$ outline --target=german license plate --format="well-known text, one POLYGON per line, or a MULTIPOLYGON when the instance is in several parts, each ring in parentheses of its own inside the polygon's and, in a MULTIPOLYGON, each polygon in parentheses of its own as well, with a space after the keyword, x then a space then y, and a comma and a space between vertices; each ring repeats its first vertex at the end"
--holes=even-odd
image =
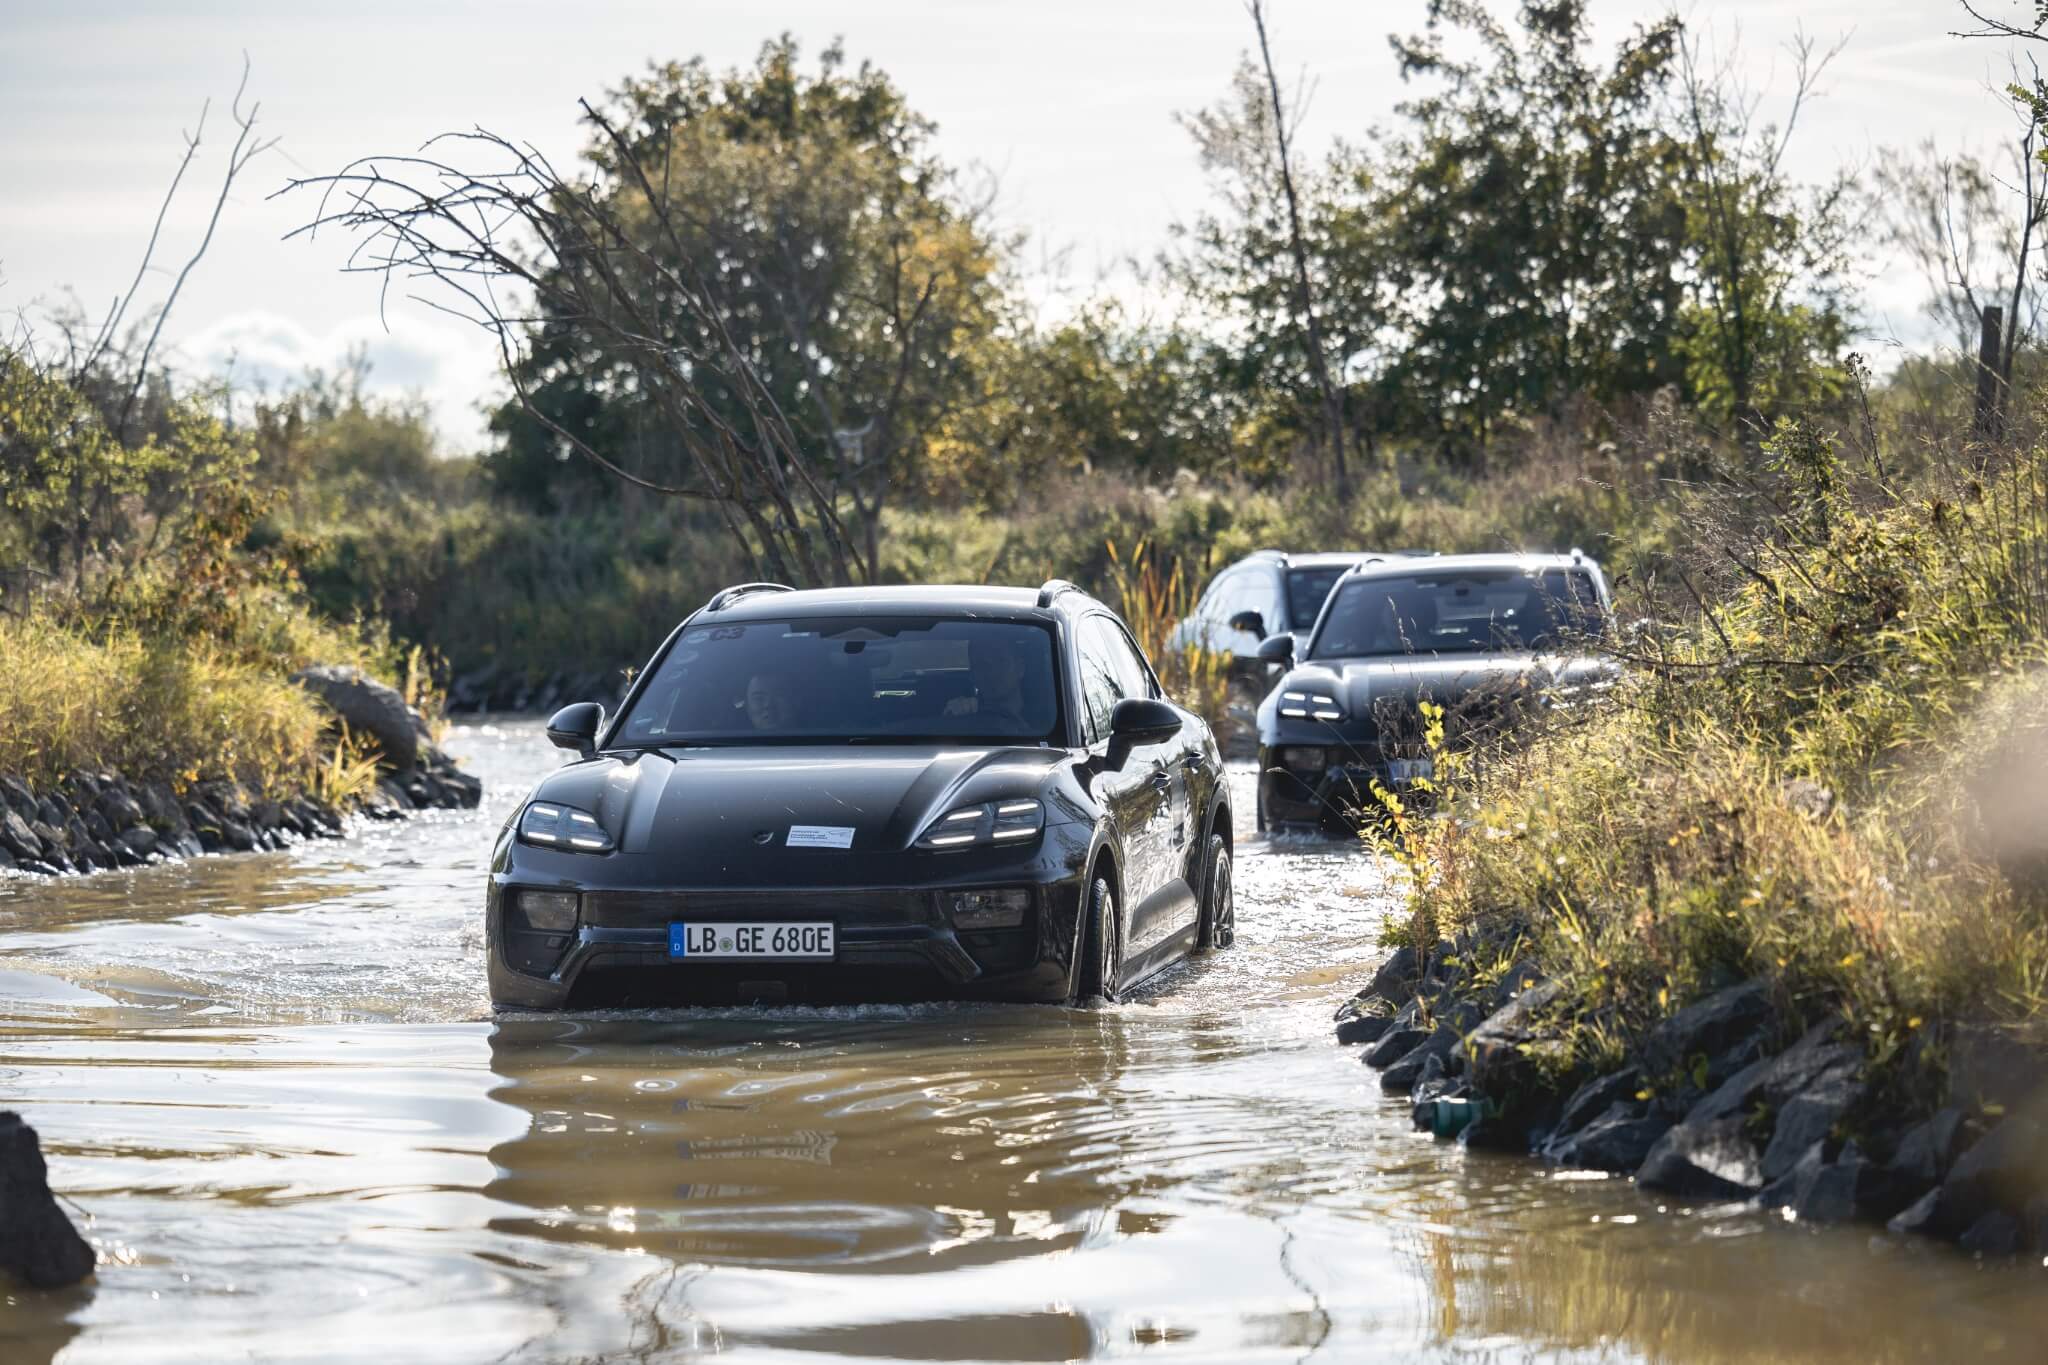
POLYGON ((1396 782, 1402 782, 1433 779, 1433 761, 1428 759, 1415 760, 1391 760, 1388 765, 1390 779, 1396 782))
POLYGON ((669 957, 679 960, 747 960, 770 959, 799 960, 831 959, 835 956, 834 925, 830 922, 672 922, 669 926, 669 957))

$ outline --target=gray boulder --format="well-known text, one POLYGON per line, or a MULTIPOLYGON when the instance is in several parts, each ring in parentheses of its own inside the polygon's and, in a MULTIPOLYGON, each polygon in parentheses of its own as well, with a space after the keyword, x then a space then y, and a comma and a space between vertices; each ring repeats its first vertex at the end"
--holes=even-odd
POLYGON ((0 1112, 0 1271, 8 1272, 34 1288, 54 1288, 74 1283, 93 1273, 97 1256, 73 1226, 48 1187, 46 1164, 35 1131, 14 1112, 0 1112))
POLYGON ((407 772, 417 765, 420 753, 420 733, 414 716, 399 692, 370 678, 355 667, 326 665, 306 669, 292 675, 291 681, 315 694, 353 734, 375 742, 387 766, 396 771, 407 772))
POLYGON ((1422 1043, 1430 1036, 1428 1031, 1420 1028, 1401 1026, 1398 1022, 1363 1055, 1366 1065, 1383 1068, 1393 1064, 1422 1043))
POLYGON ((1646 1072, 1653 1077, 1686 1070, 1694 1058, 1711 1058, 1722 1055, 1756 1033, 1768 1020, 1771 1010, 1767 987, 1761 979, 1753 979, 1714 993, 1678 1011, 1654 1027, 1645 1038, 1642 1050, 1646 1072))
POLYGON ((1561 1165, 1615 1172, 1633 1172, 1641 1169, 1653 1147, 1674 1127, 1669 1117, 1643 1112, 1642 1106, 1617 1100, 1607 1110, 1573 1133, 1551 1139, 1540 1152, 1545 1159, 1561 1165))
POLYGON ((1956 1160, 1939 1190, 1933 1220, 1937 1233, 1959 1237, 1993 1211, 2015 1211, 2048 1194, 2048 1138, 2039 1122, 2024 1115, 2007 1118, 1956 1160))
POLYGON ((1686 1121, 1670 1129, 1650 1150, 1635 1177, 1641 1186, 1683 1196, 1714 1199, 1745 1199, 1758 1193, 1764 1184, 1757 1148, 1745 1130, 1746 1120, 1738 1115, 1704 1122, 1686 1121))
POLYGON ((1959 1108, 1949 1107, 1941 1110, 1927 1120, 1908 1130, 1897 1143, 1889 1168, 1900 1178, 1924 1188, 1936 1184, 1944 1177, 1968 1141, 1964 1116, 1959 1108))

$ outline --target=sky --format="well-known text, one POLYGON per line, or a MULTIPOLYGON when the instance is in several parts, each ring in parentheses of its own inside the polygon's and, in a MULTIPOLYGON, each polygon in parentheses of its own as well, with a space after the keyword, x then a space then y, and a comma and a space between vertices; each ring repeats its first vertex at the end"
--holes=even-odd
MULTIPOLYGON (((261 134, 280 142, 247 170, 165 329, 172 361, 189 374, 228 374, 242 388, 274 386, 367 347, 373 389, 425 398, 451 448, 482 441, 481 405, 495 395, 494 349, 484 333, 400 299, 380 313, 376 279, 340 272, 345 239, 283 240, 314 211, 308 196, 269 197, 291 177, 332 172, 357 156, 409 152, 434 133, 478 125, 533 144, 565 166, 581 146, 575 107, 652 61, 702 55, 719 67, 749 63, 764 40, 786 30, 813 50, 841 36, 851 59, 876 61, 938 125, 941 154, 996 173, 1001 221, 1027 234, 1025 264, 1048 307, 1114 275, 1125 258, 1152 258, 1207 199, 1201 171, 1177 116, 1215 100, 1253 35, 1241 0, 496 0, 361 0, 345 5, 274 0, 0 0, 0 316, 39 318, 71 292, 95 315, 128 285, 202 102, 214 98, 199 158, 172 210, 140 306, 159 301, 204 231, 233 130, 225 116, 247 53, 261 134)), ((1844 164, 1863 167, 1930 137, 1945 148, 1988 150, 2012 128, 2009 106, 1988 88, 2007 80, 2008 49, 1950 36, 1967 19, 1954 0, 1690 0, 1679 11, 1722 50, 1731 50, 1770 111, 1791 91, 1786 43, 1801 29, 1824 43, 1849 37, 1793 143, 1794 170, 1817 179, 1844 164)), ((1405 95, 1386 38, 1421 26, 1427 0, 1270 0, 1275 54, 1282 73, 1311 83, 1303 151, 1340 137, 1362 142, 1405 95)), ((1879 261, 1865 288, 1865 323, 1879 336, 1916 336, 1920 279, 1879 261)), ((1663 0, 1590 0, 1597 42, 1607 46, 1668 7, 1663 0)), ((1988 0, 2018 15, 2018 0, 1988 0)))

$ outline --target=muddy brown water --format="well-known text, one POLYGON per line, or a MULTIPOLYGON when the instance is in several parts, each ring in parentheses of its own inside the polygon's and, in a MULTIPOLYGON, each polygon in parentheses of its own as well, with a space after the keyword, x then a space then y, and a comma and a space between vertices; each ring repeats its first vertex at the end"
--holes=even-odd
POLYGON ((103 1257, 96 1280, 60 1294, 0 1290, 0 1361, 439 1360, 1050 1361, 1123 1356, 1165 1360, 2038 1361, 2048 1358, 2048 1269, 1978 1265, 1947 1250, 1725 1208, 1700 1208, 1423 1138, 1329 1031, 1329 1013, 1371 963, 1390 895, 1372 861, 1331 845, 1267 845, 1241 832, 1239 947, 1174 971, 1133 1001, 1105 1010, 948 1006, 492 1018, 484 997, 479 935, 481 869, 496 824, 556 756, 526 722, 461 727, 451 745, 490 786, 482 812, 429 816, 297 850, 54 882, 0 881, 0 1107, 19 1107, 42 1132, 54 1179, 103 1257))

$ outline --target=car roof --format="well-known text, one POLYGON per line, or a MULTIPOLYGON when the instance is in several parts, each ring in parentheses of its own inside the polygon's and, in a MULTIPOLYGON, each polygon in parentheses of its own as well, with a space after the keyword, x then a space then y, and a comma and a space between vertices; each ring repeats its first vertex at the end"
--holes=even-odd
POLYGON ((1348 566, 1365 560, 1393 557, 1391 552, 1369 550, 1306 552, 1294 553, 1271 549, 1254 552, 1230 567, 1259 563, 1270 563, 1285 568, 1310 568, 1348 566))
POLYGON ((1470 570, 1509 570, 1580 569, 1599 574, 1599 564, 1579 551, 1567 553, 1537 553, 1495 552, 1402 557, 1390 557, 1383 563, 1360 564, 1346 578, 1366 578, 1387 575, 1470 570))
POLYGON ((1043 619, 1049 611, 1096 605, 1095 600, 1077 589, 1068 588, 1054 595, 1048 608, 1039 607, 1041 588, 944 584, 871 586, 797 590, 755 588, 736 595, 707 613, 720 621, 772 620, 795 616, 842 615, 986 615, 1014 619, 1043 619))

